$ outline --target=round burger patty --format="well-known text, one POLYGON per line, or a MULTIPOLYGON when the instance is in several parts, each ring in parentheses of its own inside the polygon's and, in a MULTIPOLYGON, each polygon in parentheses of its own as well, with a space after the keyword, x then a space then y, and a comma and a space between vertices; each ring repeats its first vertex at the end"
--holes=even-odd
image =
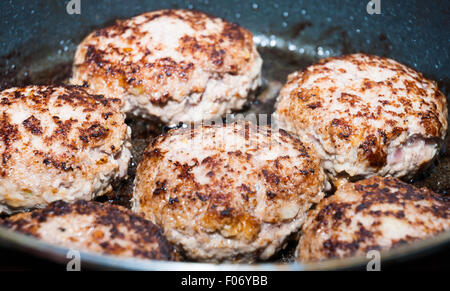
POLYGON ((86 251, 124 257, 131 257, 160 260, 178 260, 179 256, 165 238, 159 227, 141 217, 122 207, 98 202, 81 200, 71 204, 61 201, 53 202, 43 209, 39 209, 32 212, 17 214, 0 222, 0 225, 35 237, 49 243, 81 251, 86 251))
POLYGON ((35 207, 42 207, 53 201, 59 200, 72 201, 79 199, 89 200, 110 191, 112 181, 126 176, 130 155, 130 129, 124 122, 125 116, 120 110, 120 100, 106 98, 101 95, 89 95, 83 88, 72 86, 31 86, 23 88, 12 88, 0 92, 0 211, 9 213, 35 207))
POLYGON ((276 119, 281 127, 298 134, 302 139, 312 141, 324 163, 324 167, 329 176, 335 180, 346 179, 353 180, 376 175, 397 177, 412 176, 429 164, 439 151, 447 131, 447 99, 439 90, 436 83, 425 78, 419 73, 391 59, 363 54, 354 54, 325 59, 303 71, 290 74, 287 83, 281 91, 276 107, 276 119))
POLYGON ((338 188, 335 194, 321 201, 312 212, 308 214, 308 218, 303 227, 297 254, 300 260, 304 262, 346 257, 356 255, 364 255, 371 250, 383 250, 433 236, 450 228, 450 198, 439 195, 425 188, 420 189, 394 178, 384 178, 377 176, 354 183, 348 183, 338 188))
POLYGON ((261 73, 262 61, 253 42, 252 34, 238 25, 227 22, 222 19, 199 12, 186 10, 163 10, 150 12, 125 20, 117 21, 115 25, 92 32, 78 47, 74 61, 72 83, 89 87, 94 92, 123 99, 125 112, 149 118, 156 118, 166 123, 193 122, 218 118, 234 109, 241 109, 246 102, 250 92, 255 90, 261 83, 261 73))
POLYGON ((270 258, 283 244, 288 236, 298 231, 306 218, 306 213, 313 203, 319 202, 324 195, 323 190, 327 183, 319 161, 313 149, 284 131, 276 132, 267 127, 260 127, 244 122, 210 126, 203 125, 195 128, 174 130, 156 139, 146 150, 137 171, 132 209, 162 227, 168 240, 181 248, 190 259, 205 261, 251 261, 270 258))

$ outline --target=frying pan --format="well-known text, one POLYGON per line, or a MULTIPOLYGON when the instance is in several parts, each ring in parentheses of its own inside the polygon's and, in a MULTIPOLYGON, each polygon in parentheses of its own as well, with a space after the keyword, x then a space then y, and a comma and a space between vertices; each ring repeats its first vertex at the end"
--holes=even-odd
MULTIPOLYGON (((448 47, 450 39, 449 19, 450 7, 446 1, 404 1, 378 0, 344 1, 324 0, 320 1, 282 0, 273 1, 251 0, 156 1, 130 0, 125 1, 111 0, 96 1, 80 0, 80 11, 67 10, 68 0, 2 0, 0 12, 0 89, 31 84, 60 84, 70 77, 72 61, 77 44, 92 30, 112 24, 116 19, 127 18, 147 11, 165 8, 183 8, 200 10, 240 24, 253 32, 255 41, 264 60, 263 74, 265 82, 256 101, 248 105, 244 112, 263 113, 272 113, 275 98, 288 73, 301 69, 324 57, 361 52, 392 58, 421 72, 428 78, 435 80, 448 99, 450 61, 448 47)), ((249 265, 225 264, 221 265, 186 262, 165 262, 131 259, 122 259, 103 255, 86 253, 81 253, 82 265, 100 269, 159 270, 289 270, 344 269, 367 264, 368 259, 364 257, 328 261, 312 264, 299 264, 292 261, 292 246, 288 245, 279 256, 271 261, 249 265)), ((149 141, 164 129, 159 126, 146 124, 141 120, 127 120, 133 131, 133 150, 134 158, 129 171, 130 179, 116 184, 114 194, 101 201, 128 206, 131 184, 140 155, 149 141)), ((0 245, 11 247, 58 262, 67 262, 67 249, 50 245, 32 238, 0 228, 0 245)), ((450 244, 450 230, 435 237, 381 253, 382 263, 400 259, 412 259, 430 252, 447 249, 450 244)), ((450 155, 443 150, 433 167, 411 182, 418 186, 425 186, 443 195, 450 194, 450 155)))

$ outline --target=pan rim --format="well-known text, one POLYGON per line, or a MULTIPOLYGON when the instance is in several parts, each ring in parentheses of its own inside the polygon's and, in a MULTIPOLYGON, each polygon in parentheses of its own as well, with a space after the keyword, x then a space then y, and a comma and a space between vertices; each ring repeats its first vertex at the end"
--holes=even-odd
MULTIPOLYGON (((358 256, 340 259, 335 259, 318 262, 308 263, 301 263, 297 262, 287 263, 280 263, 264 262, 252 264, 226 263, 215 264, 211 263, 181 261, 183 262, 150 260, 131 258, 124 258, 103 254, 84 251, 80 251, 81 266, 91 268, 107 270, 154 271, 265 271, 288 271, 341 270, 362 267, 368 263, 369 259, 363 256, 358 256)), ((0 226, 0 244, 6 247, 24 251, 38 257, 44 258, 51 261, 62 264, 68 262, 67 254, 72 249, 65 247, 51 244, 33 237, 0 226)), ((429 252, 446 245, 450 245, 450 229, 426 239, 421 240, 405 245, 399 246, 393 249, 381 251, 381 270, 384 263, 399 259, 405 259, 413 255, 424 255, 425 252, 429 252)))

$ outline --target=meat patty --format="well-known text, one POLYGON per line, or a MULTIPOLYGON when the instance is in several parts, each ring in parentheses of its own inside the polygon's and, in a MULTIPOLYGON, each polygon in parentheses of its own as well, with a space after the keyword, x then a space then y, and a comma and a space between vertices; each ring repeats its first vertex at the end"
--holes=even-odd
POLYGON ((419 73, 390 59, 362 54, 355 54, 326 59, 302 71, 291 74, 278 99, 275 118, 281 127, 298 134, 303 140, 307 139, 314 143, 320 156, 324 161, 325 171, 334 179, 348 178, 352 179, 368 177, 375 175, 400 177, 405 176, 414 176, 420 168, 426 167, 439 150, 447 131, 447 104, 445 96, 440 92, 435 82, 426 79, 419 73))
POLYGON ((249 123, 240 122, 225 125, 205 126, 170 131, 168 134, 159 137, 148 147, 138 168, 132 202, 134 211, 142 213, 147 218, 162 227, 168 240, 182 249, 190 259, 204 261, 250 261, 269 258, 281 247, 288 236, 298 231, 304 222, 306 213, 312 204, 320 201, 323 197, 323 190, 326 183, 325 176, 315 152, 307 145, 283 131, 273 133, 269 127, 258 127, 249 123))
POLYGON ((59 200, 72 201, 78 199, 88 200, 112 190, 110 184, 113 179, 125 177, 130 159, 130 129, 124 122, 125 115, 120 112, 120 100, 106 98, 101 95, 90 95, 83 88, 72 86, 63 87, 53 86, 31 86, 23 88, 12 88, 0 92, 0 211, 9 213, 33 207, 41 207, 53 201, 59 200))
POLYGON ((147 259, 168 260, 178 260, 178 255, 163 235, 159 227, 123 207, 114 206, 107 203, 91 202, 80 200, 72 204, 62 201, 53 202, 43 209, 36 210, 32 212, 18 214, 2 221, 0 219, 0 225, 35 237, 49 243, 78 250, 124 257, 134 257, 147 259))
POLYGON ((262 60, 253 43, 252 34, 238 25, 200 12, 185 10, 161 10, 143 14, 127 20, 118 21, 115 25, 92 32, 79 46, 75 56, 72 83, 89 87, 93 92, 121 98, 124 102, 124 112, 149 118, 157 118, 166 123, 195 122, 220 117, 234 109, 241 109, 246 101, 250 92, 255 90, 261 83, 261 74, 262 60))
POLYGON ((334 195, 321 201, 309 215, 303 227, 297 254, 300 260, 304 262, 346 257, 356 255, 365 255, 368 251, 387 249, 400 245, 429 237, 450 228, 450 200, 425 188, 420 189, 391 177, 386 178, 375 176, 368 179, 346 184, 339 188, 334 195))

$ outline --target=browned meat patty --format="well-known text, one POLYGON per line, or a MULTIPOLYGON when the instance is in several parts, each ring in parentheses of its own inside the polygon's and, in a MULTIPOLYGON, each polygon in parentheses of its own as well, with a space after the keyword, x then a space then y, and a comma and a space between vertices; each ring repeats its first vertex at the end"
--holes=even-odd
POLYGON ((298 231, 305 220, 307 210, 322 199, 326 180, 318 158, 313 150, 307 145, 283 131, 276 132, 266 127, 258 127, 249 123, 233 123, 228 125, 202 126, 191 129, 172 130, 167 134, 159 137, 148 147, 138 168, 133 197, 133 210, 140 213, 162 227, 168 240, 183 249, 189 258, 202 261, 250 261, 269 258, 281 247, 289 235, 298 231))
POLYGON ((261 83, 261 73, 262 61, 253 42, 252 34, 238 25, 227 22, 219 18, 195 11, 183 10, 163 10, 145 13, 127 20, 118 21, 115 25, 92 32, 79 46, 75 56, 72 83, 79 85, 85 84, 94 92, 123 99, 124 112, 150 118, 155 117, 167 123, 190 122, 213 119, 224 115, 234 109, 241 109, 246 102, 250 92, 255 90, 261 83))
POLYGON ((16 212, 27 208, 42 207, 56 200, 74 201, 78 199, 89 200, 110 191, 112 180, 126 177, 128 165, 131 156, 130 149, 131 145, 129 141, 131 130, 125 123, 125 116, 120 110, 120 100, 106 98, 101 95, 89 95, 83 88, 71 86, 62 87, 56 86, 30 86, 23 88, 12 88, 0 92, 0 212, 16 212))
POLYGON ((446 98, 439 90, 435 82, 426 79, 419 73, 393 60, 362 54, 355 54, 346 56, 329 58, 309 67, 303 71, 291 74, 280 94, 276 108, 276 118, 280 126, 299 135, 303 141, 307 139, 314 143, 320 156, 324 162, 324 168, 331 178, 338 180, 344 178, 351 179, 369 177, 374 175, 399 177, 412 176, 420 169, 426 167, 438 152, 447 131, 447 105, 446 98))
POLYGON ((379 250, 392 248, 399 245, 427 238, 450 228, 450 199, 439 195, 424 188, 420 189, 394 178, 384 178, 377 176, 354 183, 348 183, 337 189, 333 196, 323 199, 309 215, 303 227, 301 239, 297 251, 298 258, 304 262, 347 257, 357 255, 364 255, 371 250, 379 250))
POLYGON ((152 223, 124 208, 106 203, 79 201, 72 204, 61 201, 57 201, 52 203, 45 208, 26 213, 17 214, 0 222, 0 225, 35 237, 49 243, 78 250, 124 257, 131 257, 161 260, 178 260, 179 256, 165 238, 160 229, 152 223))

